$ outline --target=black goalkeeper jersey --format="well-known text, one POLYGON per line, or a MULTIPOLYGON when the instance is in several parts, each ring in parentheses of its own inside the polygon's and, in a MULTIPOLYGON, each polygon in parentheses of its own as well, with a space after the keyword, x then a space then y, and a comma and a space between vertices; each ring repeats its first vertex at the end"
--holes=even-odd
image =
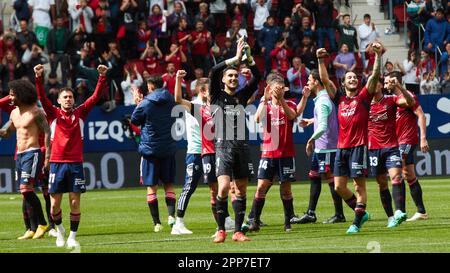
POLYGON ((256 66, 250 66, 253 76, 252 78, 243 89, 233 95, 230 95, 223 90, 221 85, 222 83, 223 71, 227 66, 225 62, 221 62, 212 68, 211 73, 210 87, 209 87, 211 99, 211 111, 214 119, 215 129, 215 148, 240 148, 248 146, 248 136, 247 121, 245 108, 249 99, 257 89, 260 78, 260 74, 256 66))

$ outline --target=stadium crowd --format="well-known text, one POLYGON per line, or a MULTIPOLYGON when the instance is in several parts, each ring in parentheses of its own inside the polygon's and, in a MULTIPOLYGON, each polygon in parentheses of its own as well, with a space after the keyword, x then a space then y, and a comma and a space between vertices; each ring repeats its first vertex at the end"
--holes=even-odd
MULTIPOLYGON (((236 42, 241 36, 246 36, 256 58, 259 69, 266 76, 271 70, 277 70, 284 75, 293 96, 300 97, 311 69, 317 68, 315 49, 325 47, 331 53, 327 61, 332 80, 337 84, 345 71, 357 71, 364 83, 373 68, 374 54, 369 45, 380 37, 378 29, 367 13, 364 17, 364 23, 356 27, 352 26, 352 17, 348 14, 339 13, 331 0, 187 0, 179 1, 147 0, 17 0, 10 2, 14 9, 8 28, 0 35, 0 98, 8 94, 8 82, 15 79, 26 78, 34 82, 33 66, 49 62, 51 69, 44 87, 48 96, 55 105, 58 88, 67 85, 73 87, 77 94, 76 100, 79 105, 93 92, 97 76, 95 68, 100 64, 108 65, 108 91, 101 102, 107 110, 111 110, 117 105, 133 105, 131 90, 132 85, 141 86, 145 94, 145 81, 152 74, 164 74, 164 80, 170 92, 174 94, 175 72, 183 68, 188 74, 183 85, 183 97, 190 97, 197 78, 208 75, 211 67, 235 54, 236 42), (59 64, 62 69, 57 73, 59 64)), ((448 1, 431 1, 413 0, 407 3, 408 23, 411 49, 403 63, 392 63, 387 59, 384 70, 388 73, 393 70, 401 70, 408 88, 418 94, 437 94, 450 92, 449 58, 450 48, 450 30, 448 1), (418 52, 418 40, 419 23, 424 26, 422 51, 418 52), (435 64, 434 55, 438 46, 442 51, 439 63, 435 64)), ((241 73, 239 85, 244 86, 247 79, 241 73)), ((260 87, 254 95, 262 96, 264 90, 260 87)), ((394 1, 394 5, 403 5, 404 1, 394 1)))

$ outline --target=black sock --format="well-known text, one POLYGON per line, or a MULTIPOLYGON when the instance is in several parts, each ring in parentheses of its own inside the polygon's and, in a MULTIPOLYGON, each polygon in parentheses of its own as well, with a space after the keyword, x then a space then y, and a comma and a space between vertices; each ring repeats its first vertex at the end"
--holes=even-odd
MULTIPOLYGON (((168 211, 168 215, 171 216, 175 216, 175 209, 176 201, 176 197, 174 192, 166 192, 166 194, 165 199, 168 211)), ((183 212, 183 218, 184 216, 184 210, 183 212)))
POLYGON ((420 183, 419 183, 418 179, 415 179, 411 184, 409 180, 408 183, 410 188, 410 192, 413 200, 416 206, 419 213, 426 213, 426 211, 423 203, 423 199, 422 195, 423 195, 420 183))
POLYGON ((345 200, 346 204, 352 209, 355 210, 356 206, 356 204, 357 200, 355 195, 353 194, 349 199, 345 200))
POLYGON ((291 217, 294 215, 293 198, 289 199, 286 199, 288 200, 282 199, 282 200, 284 212, 285 218, 285 224, 289 224, 290 222, 291 217))
POLYGON ((400 210, 403 212, 405 212, 405 206, 406 208, 405 201, 405 184, 403 180, 403 178, 400 183, 394 184, 392 186, 392 193, 396 210, 400 210))
POLYGON ((34 217, 36 217, 37 220, 39 225, 47 225, 42 209, 41 203, 35 192, 26 192, 22 194, 24 195, 24 197, 32 208, 32 215, 29 215, 30 219, 34 217))
POLYGON ((60 210, 60 211, 54 214, 52 214, 52 219, 55 225, 61 225, 62 223, 62 210, 60 210))
POLYGON ((218 224, 218 219, 217 208, 216 203, 211 203, 211 210, 213 214, 213 216, 215 220, 216 224, 218 224))
POLYGON ((216 204, 218 219, 218 229, 221 230, 225 230, 225 218, 227 217, 225 213, 225 210, 227 210, 228 204, 228 196, 226 196, 222 198, 218 196, 217 197, 216 204))
MULTIPOLYGON (((244 221, 246 208, 246 196, 238 197, 236 195, 236 200, 232 201, 232 206, 235 213, 235 232, 241 231, 242 225, 244 221)), ((255 208, 255 217, 257 212, 255 208)))
POLYGON ((82 213, 72 213, 71 211, 70 216, 70 230, 74 232, 77 232, 80 220, 81 214, 82 213))
POLYGON ((159 216, 158 201, 158 199, 156 198, 151 201, 148 202, 148 204, 153 221, 154 225, 158 224, 162 224, 161 223, 159 216))
POLYGON ((391 194, 389 190, 389 188, 379 192, 382 205, 384 209, 387 216, 390 217, 394 215, 392 204, 392 199, 391 194))
POLYGON ((311 211, 313 212, 317 209, 316 208, 321 191, 321 183, 322 181, 320 177, 316 178, 310 178, 310 197, 309 199, 308 214, 310 210, 311 211))
POLYGON ((355 218, 353 222, 353 224, 359 227, 361 226, 361 222, 364 215, 365 215, 365 211, 366 205, 363 203, 357 203, 355 209, 355 218))
POLYGON ((265 198, 257 198, 255 197, 253 201, 252 210, 254 210, 254 217, 255 221, 260 221, 260 217, 265 203, 265 198))
POLYGON ((332 183, 328 183, 332 197, 335 209, 335 215, 338 215, 343 216, 343 208, 342 199, 339 195, 335 190, 335 186, 334 182, 330 182, 332 183))
POLYGON ((28 211, 29 209, 28 203, 26 201, 24 197, 23 198, 22 205, 22 210, 24 223, 27 231, 31 229, 31 224, 28 211))
POLYGON ((255 219, 255 199, 254 199, 250 212, 249 211, 248 219, 255 219))
POLYGON ((51 203, 50 196, 48 192, 48 188, 42 188, 44 200, 45 200, 45 205, 48 222, 50 227, 53 228, 54 228, 55 225, 52 219, 50 211, 51 207, 51 203))

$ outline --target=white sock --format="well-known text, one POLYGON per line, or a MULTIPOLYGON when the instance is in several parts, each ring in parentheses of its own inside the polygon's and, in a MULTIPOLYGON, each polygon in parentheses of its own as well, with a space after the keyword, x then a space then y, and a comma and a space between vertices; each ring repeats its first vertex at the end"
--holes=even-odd
POLYGON ((70 233, 68 239, 72 239, 75 240, 76 238, 76 233, 78 232, 70 231, 70 233))
POLYGON ((57 231, 60 232, 65 232, 65 230, 62 224, 58 225, 56 225, 57 231))
POLYGON ((176 217, 176 224, 184 224, 184 219, 180 217, 176 217))

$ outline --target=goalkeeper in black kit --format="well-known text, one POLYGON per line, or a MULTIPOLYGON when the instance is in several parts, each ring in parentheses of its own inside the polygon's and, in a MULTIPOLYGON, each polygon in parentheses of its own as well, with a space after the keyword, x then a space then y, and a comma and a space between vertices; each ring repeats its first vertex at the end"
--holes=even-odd
POLYGON ((245 108, 249 99, 257 88, 260 78, 260 74, 250 53, 250 47, 245 43, 244 37, 238 40, 236 56, 218 64, 212 68, 211 72, 210 83, 211 111, 214 119, 215 129, 214 139, 216 152, 216 173, 218 180, 217 212, 218 216, 218 231, 213 243, 223 243, 226 238, 225 226, 226 210, 228 203, 228 194, 230 187, 230 182, 234 181, 236 186, 235 191, 236 199, 232 204, 235 214, 235 230, 232 239, 239 242, 250 241, 250 238, 244 235, 241 229, 244 220, 246 207, 246 193, 249 175, 249 162, 250 164, 248 141, 248 132, 246 124, 246 115, 245 108), (238 87, 238 66, 242 60, 243 56, 248 63, 252 74, 252 78, 243 89, 235 93, 238 87))

